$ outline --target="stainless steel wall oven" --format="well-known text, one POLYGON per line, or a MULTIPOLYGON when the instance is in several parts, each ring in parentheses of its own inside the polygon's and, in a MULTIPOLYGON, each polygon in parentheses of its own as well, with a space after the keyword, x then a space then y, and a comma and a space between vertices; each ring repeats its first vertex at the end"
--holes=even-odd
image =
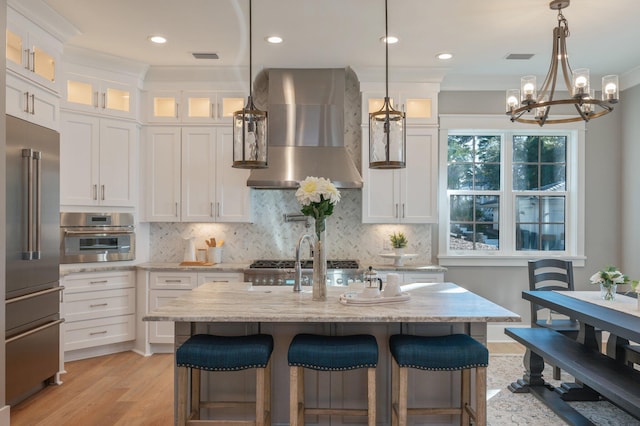
POLYGON ((135 232, 133 215, 128 213, 60 213, 60 261, 65 264, 72 263, 101 262, 135 260, 135 232))

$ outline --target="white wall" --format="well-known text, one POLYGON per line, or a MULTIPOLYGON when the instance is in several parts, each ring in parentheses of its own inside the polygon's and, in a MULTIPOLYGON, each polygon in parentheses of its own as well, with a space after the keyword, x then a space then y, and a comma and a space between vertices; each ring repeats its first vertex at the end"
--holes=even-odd
MULTIPOLYGON (((620 194, 621 171, 620 164, 622 152, 622 121, 625 116, 622 112, 626 107, 626 102, 619 106, 610 114, 587 123, 586 142, 586 200, 585 253, 587 258, 584 267, 574 267, 576 289, 592 289, 588 280, 593 273, 602 267, 611 264, 623 267, 621 252, 623 244, 628 244, 629 239, 625 234, 622 243, 620 224, 622 198, 620 194)), ((446 278, 521 315, 525 325, 529 322, 529 303, 521 300, 521 291, 528 289, 528 279, 526 267, 449 267, 446 278)), ((504 92, 448 92, 440 92, 439 101, 439 114, 500 114, 504 107, 504 92)), ((637 95, 635 118, 640 112, 640 91, 636 91, 637 95)), ((640 124, 635 123, 635 134, 640 135, 640 124)), ((518 125, 511 124, 505 114, 505 127, 518 125)), ((624 92, 621 97, 625 99, 632 97, 630 93, 624 92)), ((636 159, 640 158, 640 152, 636 146, 636 159)), ((636 241, 636 253, 640 252, 636 241)), ((434 244, 438 240, 434 235, 434 244)), ((438 249, 434 245, 434 253, 438 249)), ((637 175, 636 182, 640 179, 637 175)))
POLYGON ((620 112, 622 117, 622 140, 623 138, 621 163, 622 171, 621 188, 625 195, 622 199, 622 203, 619 210, 622 216, 621 220, 622 224, 621 232, 622 242, 622 263, 623 271, 633 278, 640 279, 640 222, 638 218, 640 210, 640 175, 638 171, 640 156, 640 113, 640 85, 622 92, 620 112))

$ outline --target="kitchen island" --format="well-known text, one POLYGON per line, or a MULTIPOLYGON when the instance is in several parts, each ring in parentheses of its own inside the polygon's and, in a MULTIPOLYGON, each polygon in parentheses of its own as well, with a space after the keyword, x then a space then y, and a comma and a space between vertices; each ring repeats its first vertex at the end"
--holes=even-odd
MULTIPOLYGON (((402 286, 403 291, 411 295, 407 302, 366 305, 346 305, 339 302, 340 295, 346 291, 347 287, 329 287, 327 301, 322 302, 312 301, 310 290, 295 294, 289 286, 260 287, 239 283, 206 283, 144 316, 145 321, 175 321, 175 348, 195 333, 237 335, 261 332, 273 335, 275 343, 272 359, 272 424, 288 425, 288 375, 287 352, 289 344, 294 335, 301 332, 340 335, 368 333, 377 337, 380 355, 377 371, 378 390, 377 394, 379 423, 390 424, 390 356, 388 348, 388 336, 401 332, 425 335, 468 334, 485 344, 487 322, 520 322, 518 315, 452 283, 415 283, 402 286)), ((306 399, 311 407, 320 397, 325 404, 337 407, 351 407, 366 400, 366 377, 358 370, 343 372, 311 372, 306 380, 306 399)), ((412 371, 412 375, 421 378, 410 382, 410 406, 413 398, 430 398, 436 404, 446 404, 457 400, 459 392, 459 372, 430 372, 412 371)), ((217 373, 215 389, 225 389, 226 394, 251 400, 253 396, 253 372, 217 373)), ((319 417, 317 424, 354 424, 365 419, 345 418, 342 422, 337 418, 319 417)), ((204 375, 202 385, 204 398, 209 397, 209 375, 204 375)), ((443 424, 456 424, 458 418, 442 415, 439 421, 443 424)))

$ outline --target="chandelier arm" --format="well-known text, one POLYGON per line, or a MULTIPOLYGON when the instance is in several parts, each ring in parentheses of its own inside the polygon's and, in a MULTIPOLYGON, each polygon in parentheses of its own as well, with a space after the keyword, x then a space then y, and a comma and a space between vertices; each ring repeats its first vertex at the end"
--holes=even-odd
POLYGON ((537 101, 539 102, 543 99, 544 95, 549 91, 549 96, 549 100, 552 100, 555 92, 555 88, 557 76, 558 66, 558 27, 555 27, 553 31, 553 39, 551 60, 548 72, 538 94, 537 101), (551 90, 548 89, 551 84, 551 90))
POLYGON ((250 85, 249 90, 249 98, 252 103, 252 0, 249 0, 249 81, 250 85))
MULTIPOLYGON (((385 91, 387 99, 389 96, 388 73, 388 51, 389 47, 388 32, 388 0, 385 0, 385 91)), ((387 120, 388 122, 388 115, 387 120)))
POLYGON ((572 70, 570 66, 569 61, 566 45, 566 37, 568 34, 568 28, 560 33, 560 37, 559 41, 560 45, 560 51, 562 67, 565 84, 570 96, 572 96, 572 85, 571 80, 572 70))

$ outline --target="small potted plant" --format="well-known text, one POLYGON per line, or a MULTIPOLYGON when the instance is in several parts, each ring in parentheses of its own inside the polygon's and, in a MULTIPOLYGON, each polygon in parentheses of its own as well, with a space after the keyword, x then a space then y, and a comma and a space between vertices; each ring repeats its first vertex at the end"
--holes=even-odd
POLYGON ((600 285, 601 297, 605 300, 611 301, 615 300, 617 285, 622 284, 630 284, 635 289, 637 288, 638 280, 632 280, 626 275, 621 272, 614 266, 607 266, 607 267, 593 274, 590 279, 591 283, 600 285))
POLYGON ((396 233, 390 234, 390 241, 394 250, 395 254, 403 254, 405 248, 406 248, 408 241, 404 233, 400 232, 396 233))

